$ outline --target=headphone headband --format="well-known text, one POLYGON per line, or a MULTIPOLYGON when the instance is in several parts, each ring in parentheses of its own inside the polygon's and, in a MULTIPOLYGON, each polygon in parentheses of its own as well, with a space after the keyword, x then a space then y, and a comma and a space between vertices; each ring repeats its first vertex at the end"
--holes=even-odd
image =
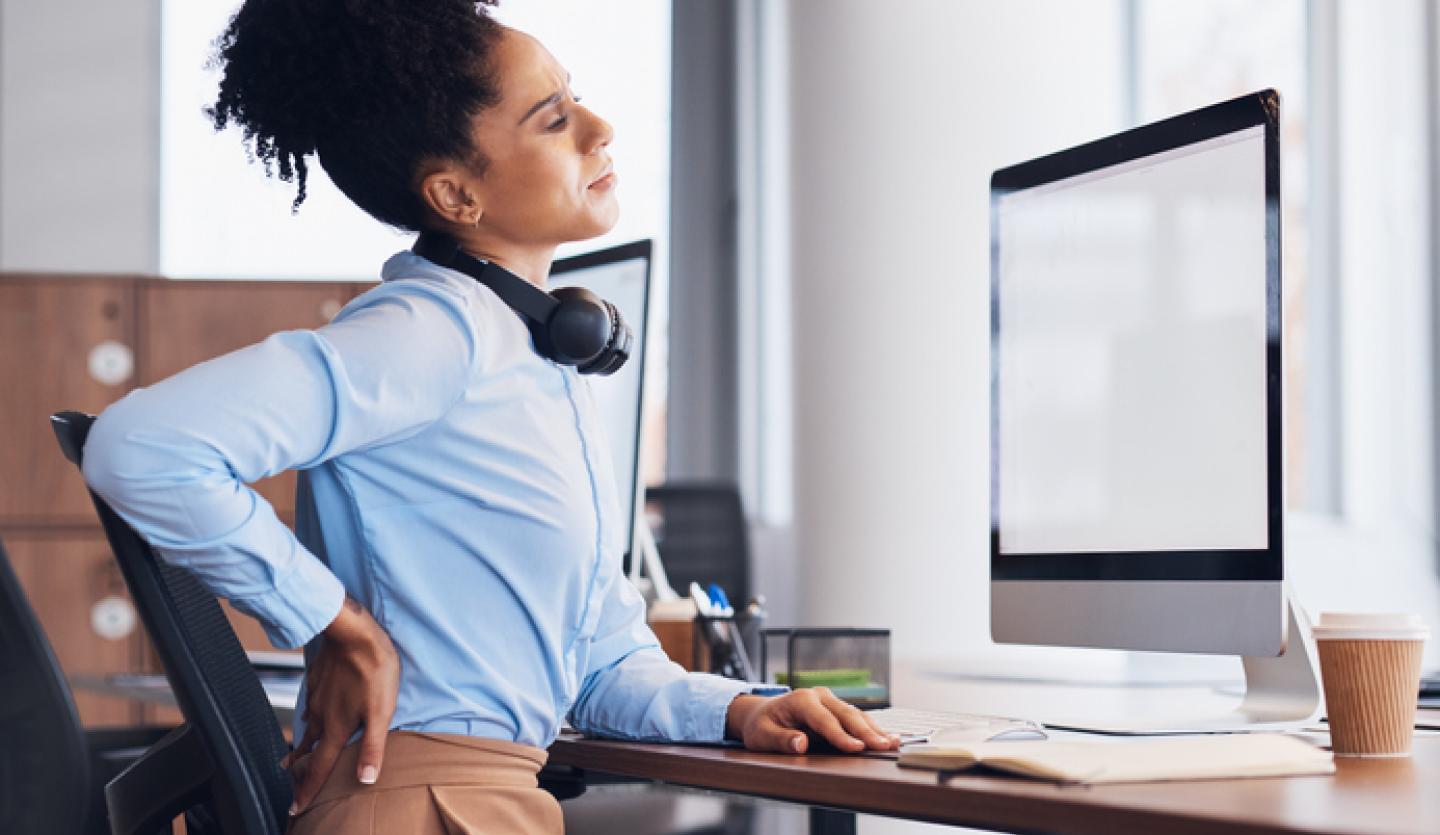
POLYGON ((576 366, 580 373, 610 374, 619 369, 628 358, 633 344, 633 335, 616 308, 583 288, 565 288, 548 293, 495 263, 478 259, 463 250, 456 239, 443 233, 422 232, 412 247, 412 252, 438 265, 467 274, 491 290, 525 321, 531 332, 538 352, 556 362, 576 366))

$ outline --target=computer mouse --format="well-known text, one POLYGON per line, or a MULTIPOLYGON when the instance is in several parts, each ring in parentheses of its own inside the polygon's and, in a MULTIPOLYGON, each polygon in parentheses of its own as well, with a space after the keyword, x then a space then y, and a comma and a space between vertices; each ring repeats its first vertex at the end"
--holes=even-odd
POLYGON ((934 746, 959 745, 995 741, 1030 740, 1041 740, 1049 738, 1046 733, 1039 725, 1017 723, 1012 725, 962 725, 943 728, 930 736, 928 744, 934 746))

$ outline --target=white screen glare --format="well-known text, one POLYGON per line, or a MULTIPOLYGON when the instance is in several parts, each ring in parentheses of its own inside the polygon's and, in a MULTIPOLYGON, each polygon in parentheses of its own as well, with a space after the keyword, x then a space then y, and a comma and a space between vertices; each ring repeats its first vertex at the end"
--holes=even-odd
POLYGON ((1000 554, 1106 553, 1193 550, 1262 550, 1267 547, 1266 220, 1264 133, 1258 127, 998 198, 998 521, 1000 554))

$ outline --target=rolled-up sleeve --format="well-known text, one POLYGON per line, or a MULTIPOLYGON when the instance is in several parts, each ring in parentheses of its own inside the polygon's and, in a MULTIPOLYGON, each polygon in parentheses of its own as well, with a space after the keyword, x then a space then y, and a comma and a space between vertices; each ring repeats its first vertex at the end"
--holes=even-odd
POLYGON ((287 470, 309 468, 342 454, 411 437, 439 418, 462 396, 477 353, 468 305, 458 293, 429 281, 389 281, 351 304, 330 324, 318 329, 277 333, 264 341, 191 368, 150 387, 135 390, 103 412, 93 426, 83 452, 85 481, 168 562, 190 569, 209 589, 260 621, 274 645, 288 648, 303 645, 334 619, 343 602, 344 588, 329 568, 305 548, 249 484, 287 470))
POLYGON ((589 645, 589 661, 580 692, 570 712, 569 723, 581 732, 598 736, 647 741, 718 742, 724 740, 727 711, 736 696, 749 692, 757 685, 706 673, 689 673, 668 658, 645 620, 645 603, 632 584, 617 573, 609 584, 597 633, 589 645))

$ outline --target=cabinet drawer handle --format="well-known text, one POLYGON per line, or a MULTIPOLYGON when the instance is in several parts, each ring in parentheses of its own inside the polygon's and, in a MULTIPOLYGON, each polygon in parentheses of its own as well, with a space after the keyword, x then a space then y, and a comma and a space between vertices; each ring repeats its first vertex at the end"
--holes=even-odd
POLYGON ((110 640, 119 640, 129 636, 135 629, 137 619, 135 609, 129 600, 116 596, 107 596, 96 602, 91 608, 90 617, 92 631, 101 637, 110 640))
POLYGON ((126 345, 113 340, 105 340, 94 346, 88 355, 88 372, 95 381, 105 385, 119 385, 128 381, 134 373, 134 358, 132 350, 126 345))

